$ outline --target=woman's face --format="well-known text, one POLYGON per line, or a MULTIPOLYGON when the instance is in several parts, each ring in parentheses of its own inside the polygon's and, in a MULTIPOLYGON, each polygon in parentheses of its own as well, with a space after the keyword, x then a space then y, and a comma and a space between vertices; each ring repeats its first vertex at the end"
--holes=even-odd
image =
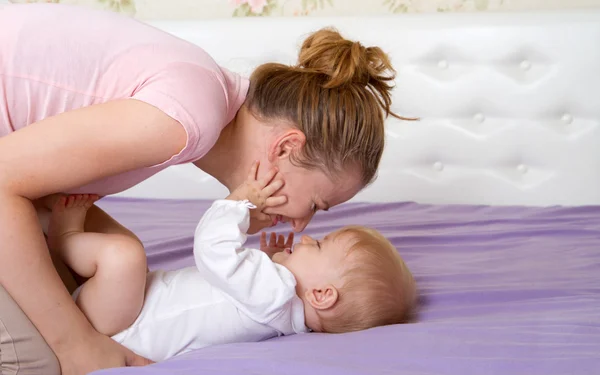
POLYGON ((360 169, 352 166, 345 167, 343 173, 336 173, 334 177, 318 168, 308 169, 298 166, 291 162, 290 155, 299 153, 306 144, 306 137, 300 130, 288 124, 275 122, 265 123, 257 119, 251 113, 239 112, 245 122, 245 128, 251 129, 253 137, 258 131, 261 141, 253 147, 265 147, 258 173, 260 177, 265 174, 273 167, 277 167, 284 180, 284 186, 272 196, 287 196, 287 202, 282 205, 264 209, 263 212, 271 216, 271 221, 251 223, 248 233, 255 233, 259 230, 276 225, 282 222, 289 222, 292 226, 294 231, 299 232, 304 229, 318 210, 327 210, 352 198, 364 187, 360 169))
POLYGON ((333 178, 319 169, 305 169, 292 164, 287 159, 277 165, 286 185, 273 196, 287 195, 287 203, 280 206, 265 209, 264 212, 270 215, 274 220, 274 225, 280 222, 290 222, 295 232, 300 232, 304 229, 318 210, 327 210, 331 207, 345 202, 355 196, 363 187, 358 169, 349 169, 333 178))

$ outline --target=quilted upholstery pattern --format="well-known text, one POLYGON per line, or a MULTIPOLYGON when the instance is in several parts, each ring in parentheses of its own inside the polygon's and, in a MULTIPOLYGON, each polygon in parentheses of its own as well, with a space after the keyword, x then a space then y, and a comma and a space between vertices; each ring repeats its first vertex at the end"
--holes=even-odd
MULTIPOLYGON (((421 121, 414 123, 390 119, 387 124, 388 143, 378 180, 354 199, 364 201, 414 201, 428 203, 563 205, 600 204, 600 10, 554 13, 456 14, 358 18, 315 18, 293 19, 283 18, 154 23, 159 27, 205 48, 221 65, 248 75, 256 65, 269 61, 294 63, 298 46, 308 32, 332 24, 348 37, 360 40, 365 45, 379 45, 389 53, 398 72, 397 86, 394 96, 394 109, 403 115, 420 117, 421 121)), ((225 191, 217 182, 188 165, 171 168, 122 195, 151 197, 210 198, 221 197, 225 191)))

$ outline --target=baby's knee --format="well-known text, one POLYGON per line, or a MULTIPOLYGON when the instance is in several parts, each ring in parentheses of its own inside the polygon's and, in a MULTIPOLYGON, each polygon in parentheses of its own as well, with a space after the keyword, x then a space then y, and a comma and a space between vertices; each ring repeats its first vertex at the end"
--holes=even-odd
POLYGON ((104 266, 109 267, 114 272, 139 275, 145 279, 147 271, 147 259, 143 244, 136 239, 123 235, 111 235, 111 240, 104 250, 101 259, 104 266))

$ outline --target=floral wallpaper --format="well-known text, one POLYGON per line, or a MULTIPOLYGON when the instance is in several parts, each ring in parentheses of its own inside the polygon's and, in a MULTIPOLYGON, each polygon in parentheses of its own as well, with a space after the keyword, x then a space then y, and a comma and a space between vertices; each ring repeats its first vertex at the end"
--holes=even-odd
POLYGON ((433 12, 507 11, 513 10, 549 9, 595 7, 600 7, 600 0, 0 0, 0 3, 17 3, 40 2, 73 4, 98 7, 124 13, 142 19, 188 19, 234 17, 279 16, 331 16, 335 15, 346 16, 391 14, 398 13, 433 12))

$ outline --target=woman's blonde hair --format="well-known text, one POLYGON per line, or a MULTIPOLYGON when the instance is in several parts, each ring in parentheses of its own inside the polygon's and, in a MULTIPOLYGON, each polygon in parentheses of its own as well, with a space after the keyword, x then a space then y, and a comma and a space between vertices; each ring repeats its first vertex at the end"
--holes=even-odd
POLYGON ((306 143, 299 153, 292 156, 292 163, 307 168, 319 168, 332 173, 341 172, 345 167, 356 166, 360 167, 362 181, 365 186, 374 180, 384 148, 384 119, 389 115, 405 120, 391 111, 391 94, 395 73, 388 57, 379 47, 364 47, 359 43, 345 39, 334 29, 322 29, 310 35, 302 44, 297 65, 292 66, 270 63, 259 66, 251 76, 246 105, 256 117, 268 120, 281 120, 293 123, 306 136, 306 143))

